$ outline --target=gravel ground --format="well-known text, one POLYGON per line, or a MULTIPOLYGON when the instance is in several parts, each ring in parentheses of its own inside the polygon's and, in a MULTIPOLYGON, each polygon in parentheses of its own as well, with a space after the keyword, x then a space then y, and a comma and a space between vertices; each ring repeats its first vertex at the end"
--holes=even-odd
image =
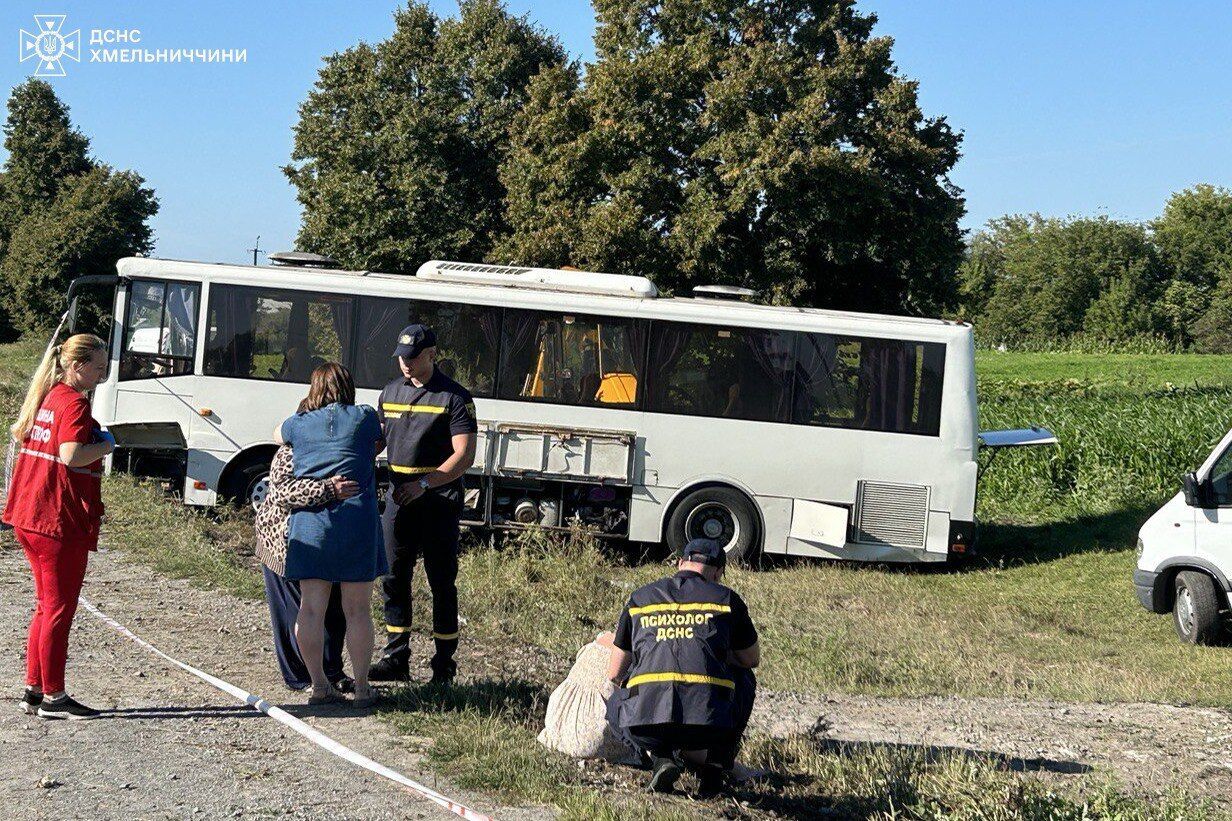
MULTIPOLYGON (((6 689, 0 710, 0 815, 11 821, 22 819, 251 818, 391 819, 455 817, 393 783, 336 758, 285 727, 137 646, 86 612, 79 610, 70 644, 68 689, 86 703, 108 711, 103 719, 87 722, 48 722, 19 712, 26 627, 32 607, 32 585, 24 558, 17 549, 0 549, 0 678, 6 689)), ((499 808, 490 799, 456 790, 432 773, 402 738, 376 716, 341 707, 307 708, 305 695, 288 692, 282 684, 268 639, 268 613, 263 604, 192 588, 182 581, 167 579, 104 550, 92 556, 83 595, 130 630, 171 655, 277 703, 344 744, 475 809, 507 819, 549 817, 547 810, 499 808)))
POLYGON ((805 731, 835 746, 857 743, 924 748, 937 752, 955 750, 998 760, 1009 768, 1059 780, 1114 776, 1124 789, 1136 794, 1153 795, 1172 786, 1184 786, 1194 795, 1232 804, 1232 713, 1226 710, 1145 703, 1076 703, 988 698, 935 697, 918 699, 836 695, 825 697, 783 693, 759 693, 752 723, 779 737, 805 731))

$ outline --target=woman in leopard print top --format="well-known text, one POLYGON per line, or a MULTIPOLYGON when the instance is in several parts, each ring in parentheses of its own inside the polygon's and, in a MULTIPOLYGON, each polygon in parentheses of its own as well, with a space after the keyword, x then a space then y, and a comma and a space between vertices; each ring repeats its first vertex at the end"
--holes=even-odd
MULTIPOLYGON (((293 690, 303 690, 312 684, 294 638, 294 627, 299 610, 300 592, 298 582, 284 578, 288 545, 287 535, 290 513, 297 509, 322 507, 354 495, 358 490, 356 483, 338 475, 327 480, 294 478, 291 446, 283 445, 276 453, 270 468, 268 494, 257 508, 255 520, 257 543, 255 553, 262 566, 276 654, 286 685, 293 690)), ((340 590, 335 584, 325 619, 326 636, 324 662, 327 677, 344 693, 351 689, 350 680, 344 675, 342 658, 345 635, 345 618, 341 607, 340 590)))

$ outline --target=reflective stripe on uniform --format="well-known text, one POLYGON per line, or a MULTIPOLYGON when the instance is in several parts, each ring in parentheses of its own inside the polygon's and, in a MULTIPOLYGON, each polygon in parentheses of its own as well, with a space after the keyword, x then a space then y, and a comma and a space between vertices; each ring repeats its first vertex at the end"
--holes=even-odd
POLYGON ((424 474, 436 471, 438 467, 417 467, 388 464, 389 470, 399 473, 410 474, 424 474))
POLYGON ((19 453, 39 458, 59 464, 64 465, 69 472, 101 478, 103 474, 99 472, 91 471, 85 468, 69 466, 58 456, 44 452, 22 447, 19 453))
POLYGON ((629 615, 633 616, 645 613, 689 611, 697 611, 721 613, 730 613, 731 609, 729 605, 705 602, 695 603, 662 603, 629 608, 629 615))
POLYGON ((453 640, 458 638, 459 634, 458 632, 448 633, 441 633, 433 632, 432 635, 433 639, 438 640, 453 640))
POLYGON ((724 679, 701 674, 670 672, 640 674, 628 680, 626 686, 630 688, 649 683, 668 683, 672 682, 706 684, 728 688, 735 689, 735 681, 728 679, 724 679))
POLYGON ((404 633, 409 632, 411 628, 407 627, 401 627, 397 626, 387 625, 386 629, 388 633, 404 633))
POLYGON ((390 403, 382 403, 382 410, 386 411, 418 413, 443 414, 447 412, 448 408, 444 406, 426 405, 421 405, 417 404, 413 405, 390 403))

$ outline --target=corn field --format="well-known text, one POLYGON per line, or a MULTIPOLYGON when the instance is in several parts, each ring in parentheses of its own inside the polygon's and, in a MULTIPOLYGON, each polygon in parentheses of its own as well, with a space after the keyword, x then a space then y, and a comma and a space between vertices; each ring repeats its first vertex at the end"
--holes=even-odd
MULTIPOLYGON (((989 382, 980 384, 980 425, 983 430, 1039 424, 1051 429, 1061 441, 1057 447, 1013 450, 997 454, 981 478, 979 506, 981 518, 1013 517, 1019 519, 1053 518, 1058 511, 1102 513, 1130 506, 1154 503, 1179 491, 1181 475, 1199 465, 1232 424, 1232 388, 1221 386, 1174 386, 1137 390, 1124 386, 1094 386, 1076 382, 989 382)), ((985 452, 980 461, 987 462, 992 454, 985 452)))

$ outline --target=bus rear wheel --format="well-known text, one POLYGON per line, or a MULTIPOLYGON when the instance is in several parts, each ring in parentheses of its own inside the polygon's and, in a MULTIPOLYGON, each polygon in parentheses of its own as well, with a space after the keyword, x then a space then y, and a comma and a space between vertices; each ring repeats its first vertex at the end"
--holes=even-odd
POLYGON ((753 558, 759 546, 760 530, 758 517, 752 502, 741 491, 725 486, 708 486, 690 492, 676 505, 668 521, 666 537, 669 548, 678 556, 688 541, 695 538, 711 538, 723 546, 730 560, 748 562, 753 558))

